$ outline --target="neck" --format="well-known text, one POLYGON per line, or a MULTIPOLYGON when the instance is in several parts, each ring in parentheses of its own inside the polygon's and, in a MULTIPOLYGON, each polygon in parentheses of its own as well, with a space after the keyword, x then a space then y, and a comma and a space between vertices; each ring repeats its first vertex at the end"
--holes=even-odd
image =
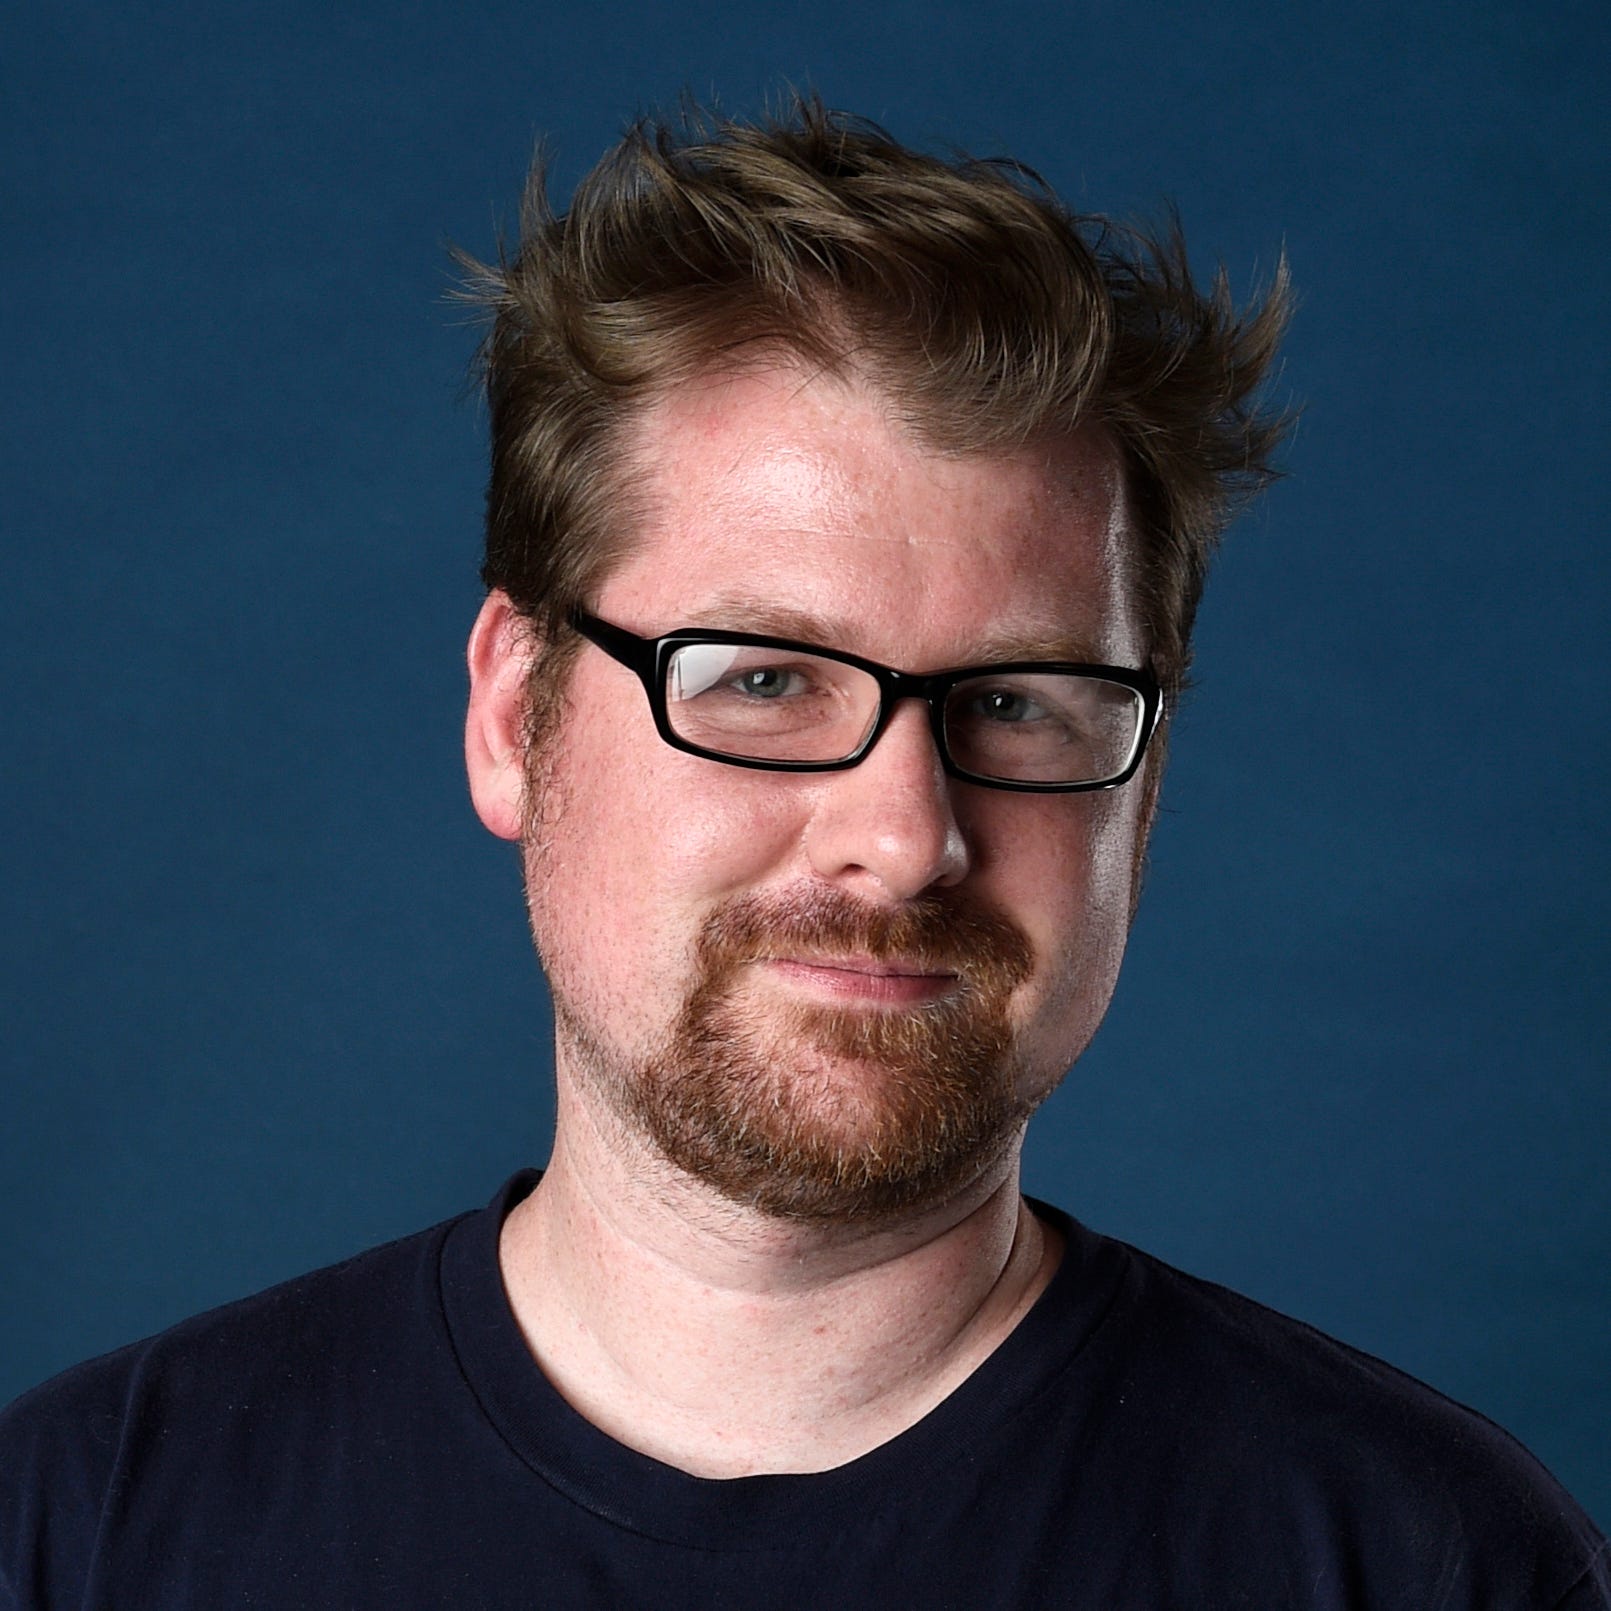
POLYGON ((782 1223, 741 1209, 670 1169, 615 1129, 602 1134, 589 1112, 563 1097, 553 1159, 538 1188, 508 1218, 500 1250, 506 1287, 524 1338, 547 1377, 574 1408, 617 1441, 692 1474, 713 1477, 829 1469, 886 1442, 930 1412, 998 1347, 1049 1282, 1062 1247, 1023 1205, 1018 1189, 1018 1145, 962 1193, 895 1226, 823 1228, 782 1223))

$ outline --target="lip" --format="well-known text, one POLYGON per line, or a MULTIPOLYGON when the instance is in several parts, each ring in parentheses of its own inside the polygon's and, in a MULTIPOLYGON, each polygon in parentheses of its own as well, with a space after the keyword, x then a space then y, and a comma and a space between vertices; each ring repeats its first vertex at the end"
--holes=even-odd
POLYGON ((959 978, 954 972, 934 970, 919 963, 852 955, 831 957, 807 957, 783 956, 765 959, 766 971, 791 984, 838 999, 907 1004, 936 1000, 954 991, 959 978))

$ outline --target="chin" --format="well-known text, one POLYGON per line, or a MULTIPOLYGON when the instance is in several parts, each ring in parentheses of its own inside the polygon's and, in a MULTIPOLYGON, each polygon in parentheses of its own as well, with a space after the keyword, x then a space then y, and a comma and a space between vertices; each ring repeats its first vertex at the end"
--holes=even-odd
POLYGON ((1009 1039, 999 1023, 979 1020, 963 1002, 902 1013, 798 1008, 762 1026, 732 1002, 694 1003, 659 1057, 628 1071, 614 1086, 625 1116, 673 1165, 724 1197, 779 1220, 818 1224, 875 1222, 900 1217, 943 1203, 970 1187, 1014 1147, 1034 1101, 1025 1102, 1009 1039))

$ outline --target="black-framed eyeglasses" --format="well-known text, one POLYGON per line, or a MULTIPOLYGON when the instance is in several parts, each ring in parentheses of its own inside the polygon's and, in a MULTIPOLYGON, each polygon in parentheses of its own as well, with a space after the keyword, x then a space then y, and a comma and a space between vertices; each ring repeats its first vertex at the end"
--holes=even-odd
POLYGON ((927 704, 936 747, 949 776, 997 788, 1036 792, 1075 792, 1119 787, 1135 774, 1163 711, 1159 685, 1150 671, 1086 663, 1023 661, 913 674, 813 644, 755 634, 684 628, 651 640, 576 609, 570 619, 579 633, 638 676, 645 689, 660 737, 677 749, 735 766, 789 772, 822 772, 852 768, 873 749, 901 700, 917 697, 927 704))

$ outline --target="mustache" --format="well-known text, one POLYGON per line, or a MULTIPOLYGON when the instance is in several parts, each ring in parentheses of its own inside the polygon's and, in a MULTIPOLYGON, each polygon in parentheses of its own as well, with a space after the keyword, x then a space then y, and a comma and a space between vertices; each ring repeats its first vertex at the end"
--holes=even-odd
POLYGON ((876 907, 837 890, 822 889, 767 896, 751 894, 736 897, 710 915, 698 938, 699 958, 708 977, 721 976, 745 964, 780 956, 865 956, 875 960, 912 964, 927 972, 951 974, 986 993, 1005 993, 1030 977, 1033 955, 1026 935, 1015 923, 971 897, 925 895, 896 907, 876 907))

